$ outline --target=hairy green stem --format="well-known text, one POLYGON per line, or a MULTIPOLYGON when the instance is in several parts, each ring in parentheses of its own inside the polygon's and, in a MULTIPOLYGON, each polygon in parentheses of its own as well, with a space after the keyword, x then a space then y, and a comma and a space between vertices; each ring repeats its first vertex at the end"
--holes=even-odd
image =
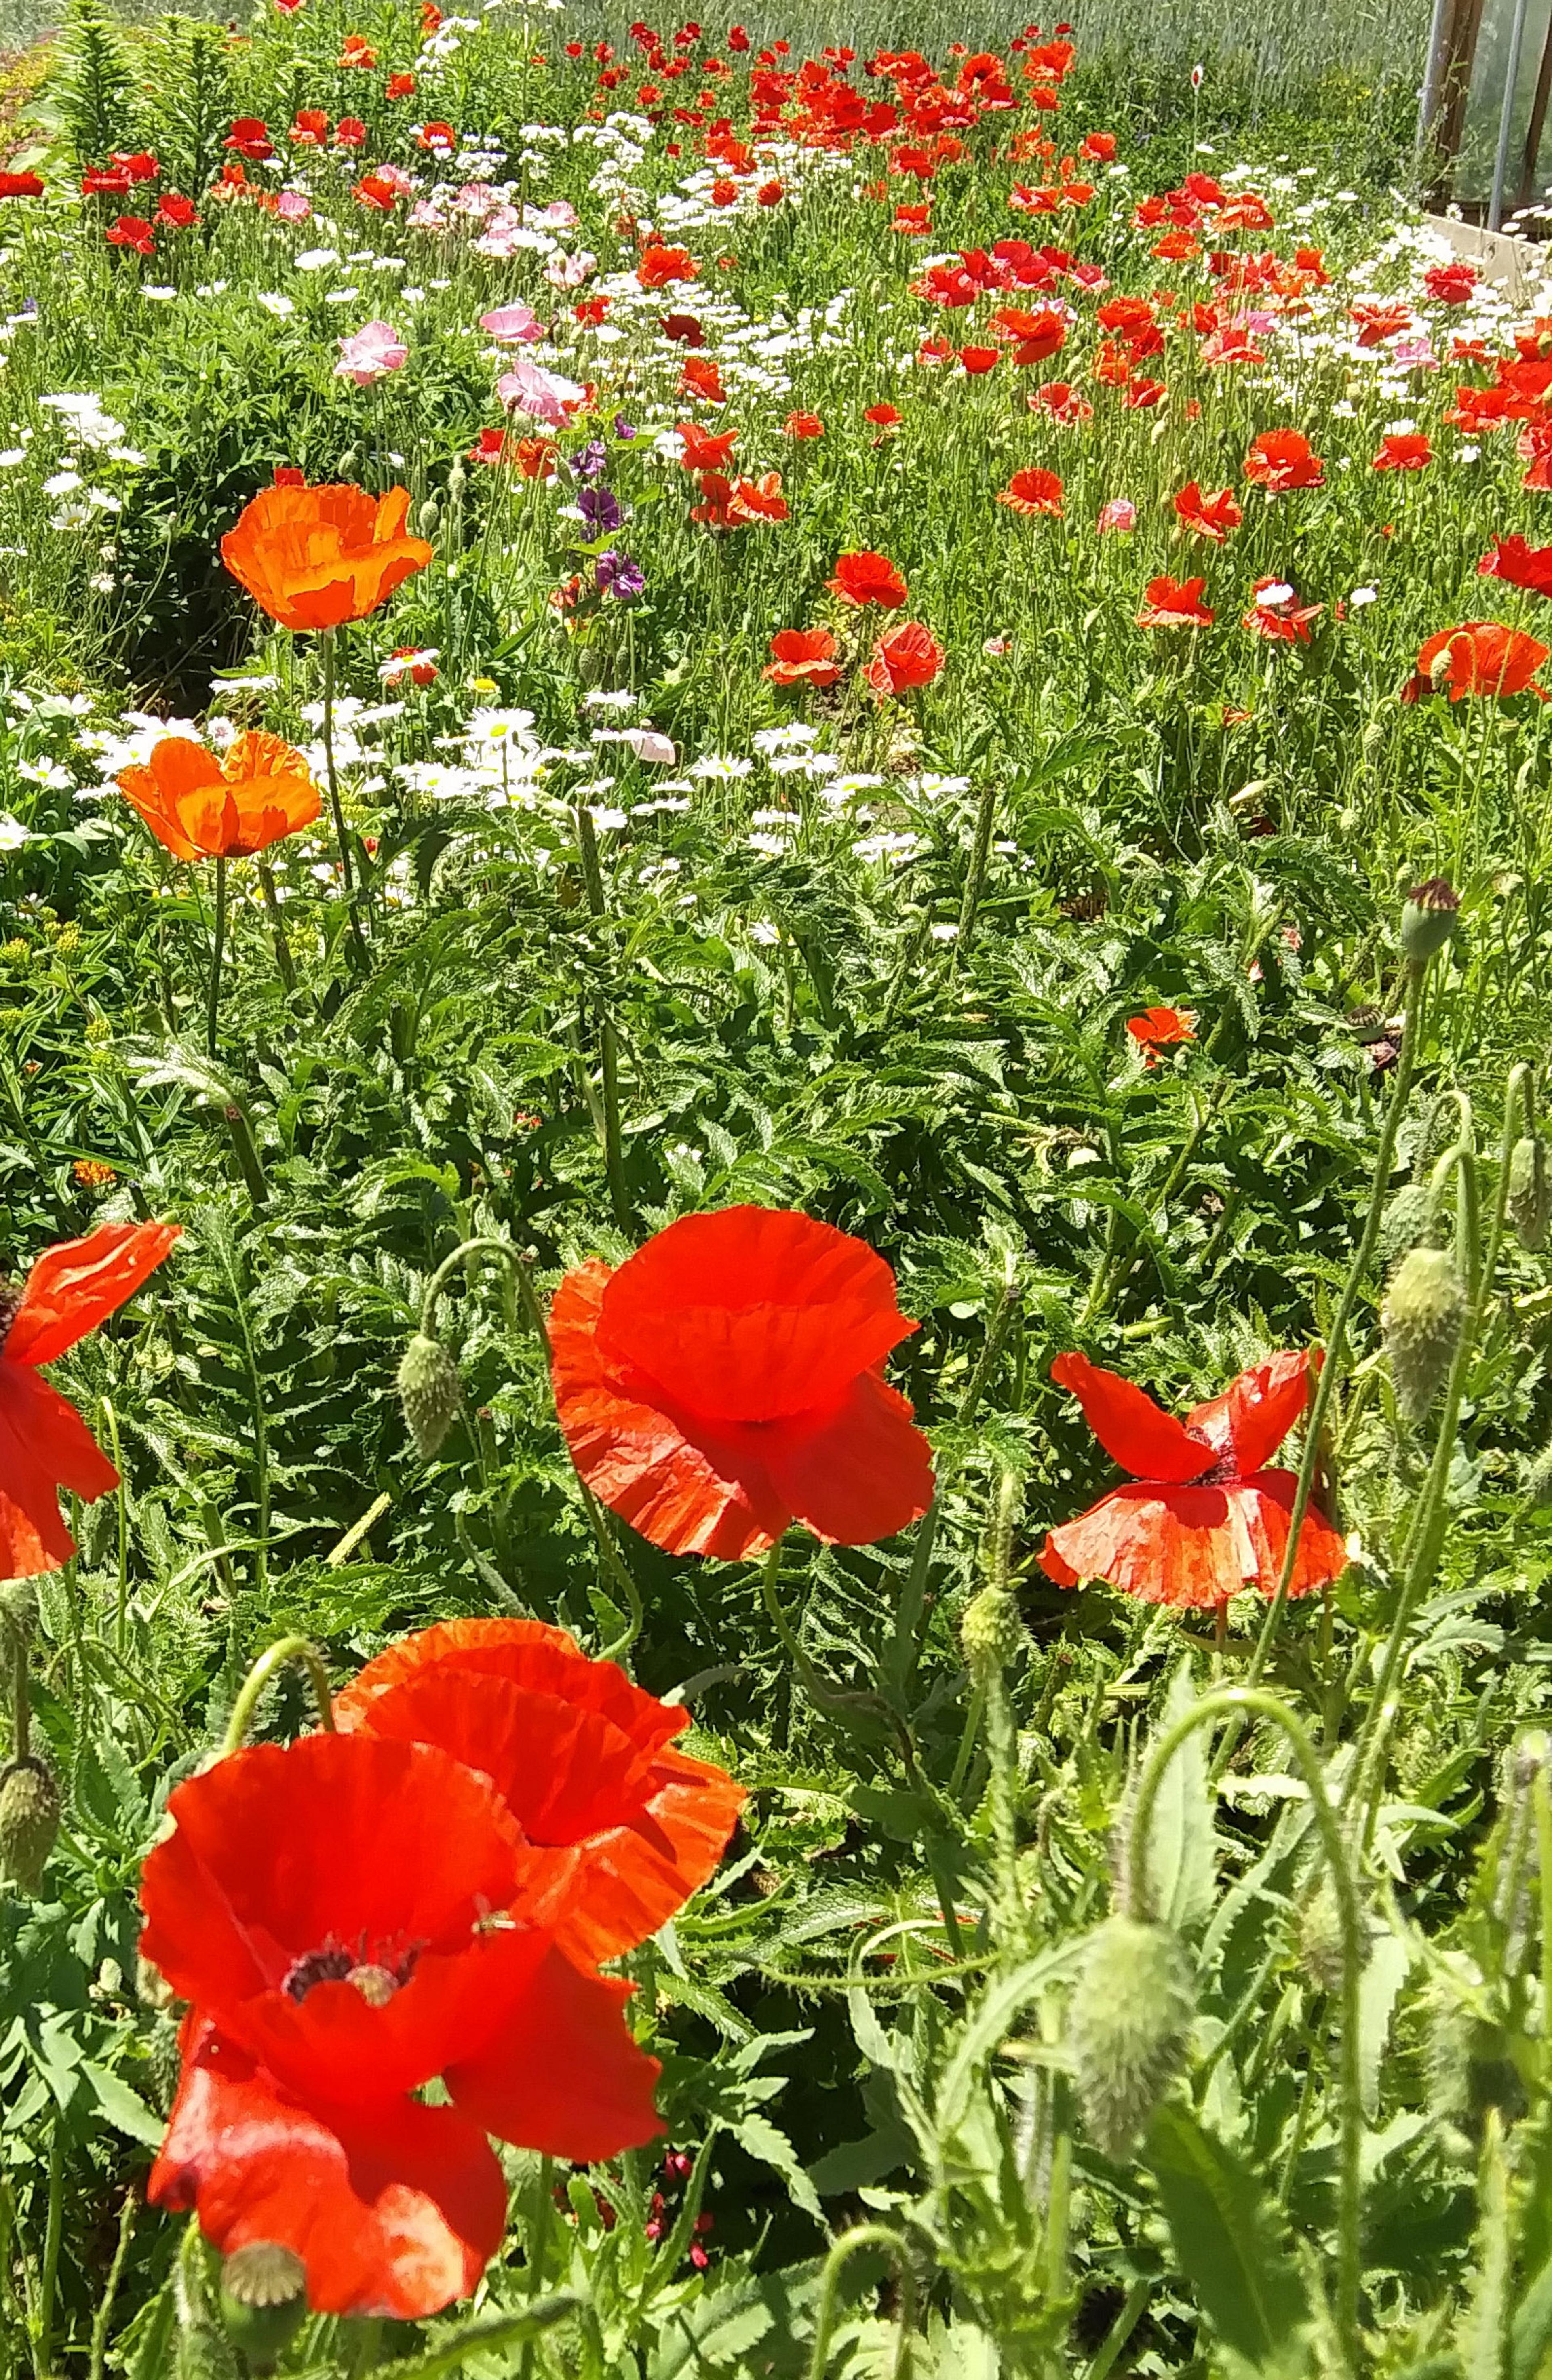
POLYGON ((140 2204, 134 2190, 128 2191, 121 2210, 116 2248, 93 2318, 91 2341, 88 2380, 104 2380, 107 2342, 116 2297, 128 2254, 140 2204))
POLYGON ((893 2380, 909 2380, 916 2312, 916 2281, 908 2246, 899 2234, 882 2223, 866 2223, 852 2228, 835 2241, 826 2258, 823 2273, 813 2350, 807 2380, 825 2380, 830 2355, 830 2343, 836 2319, 839 2285, 844 2267, 858 2252, 870 2247, 883 2250, 894 2261, 899 2295, 898 2341, 893 2370, 893 2380))
POLYGON ((308 1639, 294 1633, 273 1644, 251 1667, 233 1706, 223 1744, 223 1757, 240 1749, 264 1687, 284 1666, 294 1660, 306 1670, 323 1730, 335 1731, 331 1693, 324 1666, 317 1650, 308 1639))
MULTIPOLYGON (((611 1014, 605 1009, 600 1015, 600 1061, 605 1161, 612 1210, 617 1226, 625 1231, 631 1229, 631 1211, 624 1171, 619 1112, 617 1037, 611 1014)), ((604 883, 593 819, 586 804, 579 802, 575 812, 582 873, 591 912, 595 920, 603 920, 607 915, 604 883)))
POLYGON ((371 965, 358 905, 355 871, 351 856, 350 838, 344 815, 334 747, 333 719, 336 682, 335 630, 327 628, 322 635, 323 674, 323 735, 326 779, 343 877, 353 961, 362 973, 371 965))
POLYGON ((213 952, 209 980, 206 1024, 207 1054, 214 1060, 216 1054, 219 1002, 226 927, 227 891, 226 882, 226 858, 225 853, 214 856, 214 920, 213 952))

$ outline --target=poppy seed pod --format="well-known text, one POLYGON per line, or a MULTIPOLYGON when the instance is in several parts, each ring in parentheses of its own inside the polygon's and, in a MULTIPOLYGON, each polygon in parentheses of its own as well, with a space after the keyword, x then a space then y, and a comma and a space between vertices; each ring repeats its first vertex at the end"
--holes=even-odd
POLYGON ((1399 1405, 1409 1423, 1420 1423, 1448 1377, 1460 1344, 1468 1310, 1467 1292, 1449 1252, 1420 1245, 1411 1250, 1393 1274, 1382 1313, 1382 1331, 1399 1405))
POLYGON ((1523 1135, 1516 1143, 1510 1156, 1507 1196, 1508 1210, 1522 1246, 1530 1252, 1542 1248, 1552 1219, 1552 1182, 1548 1176, 1546 1146, 1539 1134, 1523 1135))
POLYGON ((1115 2161, 1128 2160, 1184 2061, 1195 2007, 1194 1982, 1186 1949, 1172 1929, 1115 1914, 1091 1936, 1076 1981, 1069 2012, 1067 2040, 1077 2095, 1088 2132, 1102 2154, 1115 2161))
POLYGON ((460 1390, 457 1368, 444 1345, 417 1331, 407 1345, 397 1372, 397 1388, 405 1420, 420 1454, 428 1461, 438 1451, 459 1408, 460 1390))
POLYGON ((271 2373, 306 2316, 305 2265, 291 2250, 272 2241, 254 2241, 242 2246, 224 2260, 220 2288, 220 2309, 228 2339, 239 2350, 250 2371, 258 2374, 271 2373))
POLYGON ((962 1611, 959 1622, 960 1645, 969 1669, 978 1675, 990 1667, 1004 1668, 1013 1661, 1027 1640, 1015 1601, 1004 1587, 989 1585, 973 1597, 962 1611))
POLYGON ((1418 884, 1409 894, 1403 906, 1399 933, 1402 956, 1413 968, 1424 965, 1453 938, 1459 923, 1460 897, 1451 885, 1440 877, 1418 884))
POLYGON ((52 1773, 42 1760, 32 1756, 11 1763, 0 1776, 0 1870, 27 1894, 36 1896, 60 1827, 59 1792, 52 1773))

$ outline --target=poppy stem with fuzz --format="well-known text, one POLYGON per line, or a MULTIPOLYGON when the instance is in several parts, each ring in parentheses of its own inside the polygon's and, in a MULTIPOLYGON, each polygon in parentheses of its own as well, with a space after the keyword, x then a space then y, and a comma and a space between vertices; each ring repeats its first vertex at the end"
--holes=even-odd
POLYGON ((894 2263, 898 2296, 898 2338, 893 2367, 893 2380, 909 2380, 915 2332, 917 2290, 916 2277, 908 2244, 900 2234, 883 2223, 867 2223, 853 2227, 833 2243, 824 2265, 808 2380, 825 2380, 837 2313, 839 2286, 844 2267, 857 2252, 870 2248, 885 2252, 894 2263))
POLYGON ((917 1774, 915 1742, 905 1720, 884 1696, 869 1691, 840 1690, 827 1684, 814 1669, 781 1604, 779 1590, 780 1563, 785 1539, 777 1537, 758 1567, 761 1596, 774 1630, 811 1703, 821 1712, 840 1717, 851 1716, 876 1718, 895 1735, 907 1773, 917 1774))
MULTIPOLYGON (((617 1226, 628 1232, 631 1226, 631 1211, 624 1172, 619 1113, 617 1035, 611 1016, 605 1008, 600 1013, 599 1030, 602 1115, 605 1162, 611 1205, 617 1226)), ((575 812, 581 869, 591 914, 596 921, 605 918, 607 912, 596 837, 588 805, 579 802, 575 812)))
POLYGON ((257 870, 271 931, 276 966, 287 995, 294 993, 297 988, 296 969, 284 923, 273 868, 265 859, 257 860, 257 870))
POLYGON ((334 751, 333 724, 336 666, 334 629, 322 633, 323 664, 323 735, 326 778, 347 900, 348 924, 354 960, 364 973, 370 964, 358 908, 355 872, 350 854, 350 839, 344 815, 334 751))
MULTIPOLYGON (((1406 968, 1401 1047, 1396 1078, 1383 1120, 1368 1208, 1359 1244, 1344 1281, 1309 1411, 1283 1560, 1277 1585, 1246 1674, 1246 1685, 1254 1689, 1264 1672, 1279 1629, 1298 1559, 1301 1535, 1312 1497, 1325 1425, 1345 1364, 1348 1328, 1375 1252, 1388 1191, 1399 1124, 1406 1106, 1417 1059, 1421 1009, 1431 960, 1406 968)), ((1216 1767, 1219 1774, 1228 1752, 1221 1748, 1216 1767)), ((1239 1738, 1234 1730, 1228 1749, 1239 1738)))
POLYGON ((226 924, 226 859, 224 853, 216 855, 214 861, 214 921, 213 953, 209 982, 207 1010, 207 1053, 213 1060, 216 1055, 218 1011, 226 924))
POLYGON ((1195 1704, 1152 1745, 1132 1807, 1126 1864, 1126 1915, 1139 1925, 1155 1922, 1149 1889, 1147 1847, 1156 1803, 1170 1765, 1192 1733, 1223 1718, 1259 1718, 1279 1727, 1301 1772, 1337 1902, 1341 1958, 1339 2067, 1337 2333, 1350 2375, 1362 2370, 1359 2310, 1362 2263, 1362 2155, 1363 2138, 1360 1989, 1364 1955, 1364 1931, 1361 1905, 1341 1825, 1327 1791, 1323 1763, 1306 1729, 1281 1699, 1260 1688, 1233 1687, 1213 1691, 1195 1704))
POLYGON ((253 1664, 234 1703, 221 1750, 225 1757, 241 1748, 263 1689, 282 1668, 295 1660, 306 1670, 323 1730, 335 1731, 331 1694, 323 1660, 311 1641, 299 1635, 291 1635, 275 1642, 253 1664))

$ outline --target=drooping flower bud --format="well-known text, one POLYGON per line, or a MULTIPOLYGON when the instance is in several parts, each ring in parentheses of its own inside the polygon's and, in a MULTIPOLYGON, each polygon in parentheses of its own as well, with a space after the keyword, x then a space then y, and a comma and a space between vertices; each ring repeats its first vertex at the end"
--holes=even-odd
POLYGON ((1411 966, 1420 968, 1446 946, 1458 929, 1460 896, 1447 880, 1436 877, 1414 887, 1404 903, 1399 931, 1401 954, 1411 966))
POLYGON ((422 1458, 430 1459, 438 1451, 459 1408, 460 1391, 457 1368, 443 1344, 418 1332, 408 1343, 397 1374, 397 1388, 406 1422, 422 1458))
POLYGON ((422 536, 428 539, 434 538, 440 520, 440 506, 435 496, 428 496, 420 506, 417 517, 417 528, 422 536))
POLYGON ((1467 1317, 1469 1299, 1451 1254, 1440 1249, 1422 1246, 1412 1248, 1393 1274, 1382 1312, 1382 1330, 1399 1404, 1407 1421, 1420 1423, 1448 1376, 1460 1346, 1467 1317))
POLYGON ((1069 2004, 1067 2038, 1078 2099, 1089 2134, 1103 2154, 1116 2162, 1129 2158, 1185 2059, 1195 2006, 1194 1980, 1186 1949, 1177 1934, 1166 1927, 1115 1914, 1095 1929, 1087 1945, 1069 2004))
POLYGON ((0 1870, 27 1894, 36 1896, 60 1827, 59 1792, 52 1773, 41 1759, 31 1756, 9 1764, 0 1775, 0 1870))
POLYGON ((968 1666, 974 1674, 992 1665, 1001 1669, 1011 1663, 1027 1641, 1017 1605, 1005 1588, 990 1585, 973 1597, 961 1613, 959 1624, 960 1644, 968 1666))
POLYGON ((220 2310, 228 2338, 239 2350, 250 2371, 261 2374, 273 2371, 306 2315, 305 2268, 292 2250, 275 2242, 253 2241, 238 2249, 224 2260, 220 2289, 220 2310))
POLYGON ((1509 1161, 1507 1203, 1509 1215, 1522 1246, 1533 1252, 1543 1247, 1552 1218, 1552 1181, 1549 1176, 1546 1147, 1539 1134, 1522 1135, 1514 1146, 1509 1161))
POLYGON ((35 1580, 18 1579, 0 1585, 0 1650, 24 1651, 31 1643, 36 1625, 38 1609, 35 1580))
MULTIPOLYGON (((1339 1991, 1343 1981, 1343 1936, 1340 1903, 1328 1873, 1323 1873, 1298 1914, 1298 1953, 1301 1964, 1318 1989, 1330 1993, 1339 1991)), ((1360 1963, 1365 1961, 1374 1931, 1366 1917, 1361 1916, 1359 1948, 1360 1963)))
POLYGON ((1527 2100, 1525 2085, 1515 2061, 1511 2039, 1504 2026, 1479 2010, 1482 1973, 1473 1961, 1453 1953, 1453 1968, 1440 1974, 1430 1990, 1427 2066, 1431 2108, 1436 2121, 1479 2146, 1489 2109, 1497 2108, 1510 2122, 1525 2112, 1527 2100))

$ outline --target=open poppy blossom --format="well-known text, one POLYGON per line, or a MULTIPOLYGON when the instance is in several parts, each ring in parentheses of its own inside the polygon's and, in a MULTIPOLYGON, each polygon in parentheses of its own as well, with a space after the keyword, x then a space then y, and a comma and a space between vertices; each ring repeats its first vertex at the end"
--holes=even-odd
POLYGON ((1318 616, 1325 606, 1300 603, 1294 589, 1288 582, 1274 577, 1263 577, 1254 582, 1253 604, 1241 622, 1245 628, 1268 642, 1308 643, 1312 640, 1310 624, 1318 616))
POLYGON ((821 629, 788 629, 778 632, 770 641, 772 659, 763 674, 766 680, 779 686, 810 685, 820 687, 835 684, 842 674, 842 666, 836 658, 838 649, 837 638, 829 630, 821 629))
POLYGON ((1180 1011, 1169 1006, 1155 1006, 1127 1020, 1126 1031, 1144 1054, 1144 1063, 1151 1066, 1158 1050, 1194 1041, 1194 1013, 1180 1011))
POLYGON ((1265 431, 1253 442, 1242 468, 1247 481, 1262 486, 1270 494, 1324 484, 1324 463, 1314 452, 1305 434, 1290 428, 1265 431))
POLYGON ((1535 675, 1552 649, 1521 631, 1497 622, 1473 622, 1439 633, 1425 642, 1417 655, 1416 673, 1403 691, 1403 700, 1413 701, 1432 691, 1447 690, 1452 703, 1473 697, 1508 698, 1527 692, 1545 701, 1548 691, 1535 682, 1535 675))
POLYGON ((785 435, 798 441, 807 441, 824 438, 825 426, 821 417, 811 412, 796 411, 788 416, 784 424, 785 435))
POLYGON ((1534 546, 1521 535, 1496 538, 1493 547, 1478 565, 1478 575, 1497 577, 1508 583, 1547 596, 1552 596, 1552 545, 1534 546))
POLYGON ((251 501, 220 545, 225 565, 270 616, 292 631, 329 629, 370 615, 403 581, 433 561, 434 548, 422 539, 404 534, 410 501, 408 490, 397 488, 376 499, 354 485, 266 487, 251 501))
POLYGON ((562 1948, 584 1967, 614 1959, 654 1935, 714 1873, 746 1796, 725 1770, 675 1750, 673 1740, 690 1725, 688 1713, 644 1694, 612 1662, 589 1658, 566 1632, 535 1621, 465 1619, 446 1622, 395 1644, 367 1665, 334 1706, 338 1729, 432 1745, 490 1779, 532 1852, 526 1902, 553 1925, 562 1948))
POLYGON ((178 860, 253 855, 318 819, 322 802, 304 757, 275 735, 247 731, 220 758, 184 736, 165 736, 153 747, 148 765, 129 765, 117 775, 118 786, 167 851, 178 860))
POLYGON ((1146 628, 1192 627, 1212 625, 1216 614, 1201 601, 1206 579, 1200 576, 1179 581, 1163 574, 1148 582, 1143 605, 1137 615, 1137 625, 1146 628))
POLYGON ((677 424, 677 433, 681 443, 680 462, 690 471, 721 471, 728 462, 736 446, 739 433, 735 429, 720 433, 708 433, 690 421, 677 424))
MULTIPOLYGON (((1136 1482, 1111 1491, 1082 1516, 1049 1532, 1038 1560, 1056 1584, 1070 1588, 1085 1578, 1101 1578, 1142 1600, 1186 1608, 1220 1607, 1249 1583, 1272 1595, 1284 1562, 1297 1477, 1289 1471, 1265 1467, 1307 1404, 1317 1357, 1295 1352, 1279 1354, 1239 1376, 1221 1396, 1192 1408, 1181 1421, 1164 1412, 1141 1388, 1074 1354, 1062 1354, 1052 1366, 1052 1378, 1076 1397, 1099 1442, 1136 1482)), ((1302 1521, 1289 1593, 1301 1597, 1339 1576, 1348 1563, 1344 1539, 1313 1503, 1302 1521)))
POLYGON ((579 1474, 602 1501, 664 1550, 739 1559, 765 1551, 796 1519, 826 1542, 865 1544, 895 1534, 924 1512, 932 1498, 931 1456, 905 1399, 883 1379, 883 1358, 917 1326, 898 1311, 890 1268, 862 1243, 803 1214, 743 1206, 679 1219, 614 1270, 595 1260, 568 1274, 557 1288, 551 1316, 552 1372, 558 1418, 579 1474))
POLYGON ((1379 450, 1373 459, 1372 468, 1377 471, 1417 471, 1427 468, 1435 460, 1429 437, 1424 432, 1386 432, 1382 437, 1379 450))
POLYGON ((933 683, 942 669, 945 651, 923 624, 909 622, 888 628, 877 639, 864 674, 868 686, 881 698, 890 698, 905 691, 933 683))
POLYGON ((779 473, 771 470, 755 479, 741 477, 732 484, 726 501, 727 521, 746 525, 763 522, 778 523, 788 517, 788 505, 782 492, 782 480, 779 473))
POLYGON ((168 1802, 176 1830, 151 1852, 142 1873, 143 1955, 190 2009, 181 2039, 183 2069, 169 2126, 147 2188, 153 2203, 196 2212, 204 2234, 225 2254, 263 2240, 299 2258, 314 2311, 425 2317, 471 2289, 504 2232, 507 2189, 487 2133, 551 2155, 589 2162, 645 2143, 659 2129, 652 2097, 658 2065, 636 2047, 621 2012, 631 1987, 575 1968, 523 1903, 533 1856, 491 1780, 431 1745, 353 1731, 240 1750, 175 1789, 168 1802), (449 2104, 429 2106, 413 2095, 439 2077, 449 2104))
POLYGON ((1207 495, 1194 480, 1173 497, 1174 510, 1184 529, 1219 546, 1225 542, 1228 534, 1243 521, 1242 510, 1229 487, 1207 495))
POLYGON ((0 1282, 0 1579, 31 1577, 59 1569, 76 1550, 59 1511, 61 1488, 90 1502, 118 1485, 118 1474, 100 1450, 76 1410, 40 1377, 40 1369, 64 1354, 124 1304, 164 1260, 181 1233, 177 1224, 113 1222, 80 1239, 54 1245, 38 1257, 19 1291, 0 1282))
POLYGON ((997 502, 1027 516, 1041 515, 1060 516, 1063 507, 1063 485, 1058 475, 1044 468, 1027 468, 1015 472, 1007 490, 999 492, 997 502))
POLYGON ((840 554, 834 574, 826 583, 828 589, 843 601, 859 608, 874 603, 888 610, 902 608, 909 595, 906 583, 897 565, 885 555, 870 550, 840 554))

